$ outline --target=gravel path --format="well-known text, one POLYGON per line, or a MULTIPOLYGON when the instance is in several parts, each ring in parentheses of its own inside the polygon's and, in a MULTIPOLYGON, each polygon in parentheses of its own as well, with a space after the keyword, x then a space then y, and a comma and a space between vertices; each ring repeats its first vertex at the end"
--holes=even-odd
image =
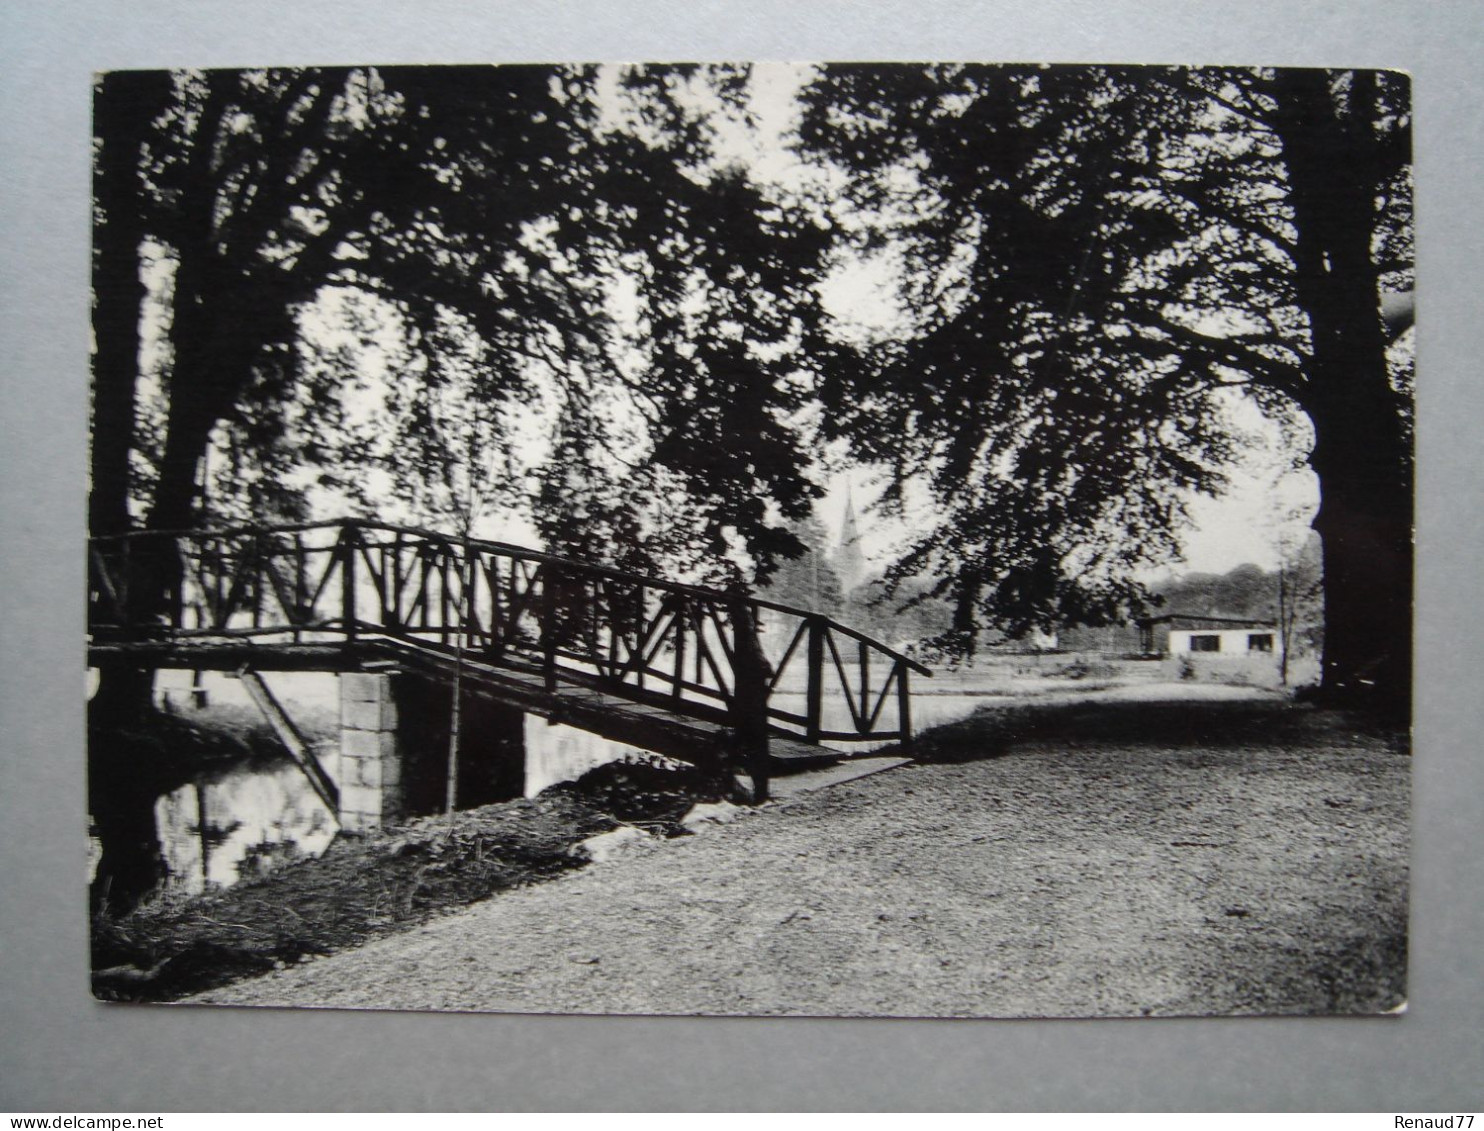
POLYGON ((683 839, 637 845, 626 854, 547 883, 506 893, 417 930, 190 999, 208 1003, 531 1012, 1045 1017, 1243 1013, 1381 1012, 1404 1001, 1409 760, 1380 738, 1350 732, 1338 717, 1290 711, 1275 732, 1272 704, 1231 705, 1232 734, 1194 744, 1181 726, 1160 726, 1157 709, 1075 718, 1052 738, 996 738, 985 714, 958 726, 949 751, 961 759, 966 743, 987 760, 908 766, 785 801, 683 839))

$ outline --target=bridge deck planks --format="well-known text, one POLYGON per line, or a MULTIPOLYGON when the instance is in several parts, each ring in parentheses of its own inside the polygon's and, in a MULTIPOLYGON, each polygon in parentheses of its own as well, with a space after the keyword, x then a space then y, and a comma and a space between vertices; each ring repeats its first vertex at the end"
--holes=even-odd
MULTIPOLYGON (((541 674, 467 660, 462 661, 462 678, 470 691, 556 723, 566 723, 608 739, 691 762, 719 755, 732 743, 731 728, 725 724, 682 715, 661 706, 605 693, 598 689, 565 682, 548 692, 541 674)), ((111 664, 232 672, 246 667, 256 671, 314 671, 318 672, 399 671, 418 672, 448 681, 459 662, 443 653, 385 640, 363 639, 352 642, 291 643, 208 640, 196 642, 177 640, 93 643, 89 649, 89 663, 96 666, 111 664)), ((769 756, 777 769, 799 769, 831 764, 849 755, 793 738, 775 735, 770 739, 769 756)))

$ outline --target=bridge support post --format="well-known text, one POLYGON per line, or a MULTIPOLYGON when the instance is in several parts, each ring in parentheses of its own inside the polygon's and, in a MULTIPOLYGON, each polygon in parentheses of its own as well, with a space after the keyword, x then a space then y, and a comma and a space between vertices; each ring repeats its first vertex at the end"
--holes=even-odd
POLYGON ((751 803, 765 803, 770 797, 768 703, 773 670, 761 645, 755 611, 739 594, 729 600, 729 610, 734 626, 734 686, 731 707, 736 756, 751 782, 751 803))
MULTIPOLYGON (((339 784, 339 816, 343 831, 369 832, 408 817, 443 811, 448 771, 447 752, 452 719, 452 686, 443 680, 412 673, 345 673, 340 676, 341 714, 339 784)), ((458 808, 466 808, 522 797, 525 781, 524 713, 520 708, 492 701, 465 689, 461 701, 458 808)))
POLYGON ((342 829, 349 832, 373 831, 400 818, 405 813, 402 767, 402 753, 398 739, 398 715, 392 676, 386 674, 346 673, 340 676, 341 722, 341 744, 339 778, 339 816, 342 829))

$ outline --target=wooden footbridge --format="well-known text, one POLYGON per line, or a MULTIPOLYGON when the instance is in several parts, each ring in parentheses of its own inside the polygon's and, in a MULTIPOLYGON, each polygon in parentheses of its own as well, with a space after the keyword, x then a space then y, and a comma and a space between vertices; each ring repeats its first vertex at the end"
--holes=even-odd
POLYGON ((911 743, 910 674, 932 675, 922 664, 822 615, 733 592, 681 584, 493 542, 376 522, 342 521, 307 525, 127 534, 90 540, 89 663, 94 666, 242 671, 406 672, 461 687, 496 703, 692 762, 744 763, 765 796, 767 774, 788 761, 844 756, 849 744, 911 743))

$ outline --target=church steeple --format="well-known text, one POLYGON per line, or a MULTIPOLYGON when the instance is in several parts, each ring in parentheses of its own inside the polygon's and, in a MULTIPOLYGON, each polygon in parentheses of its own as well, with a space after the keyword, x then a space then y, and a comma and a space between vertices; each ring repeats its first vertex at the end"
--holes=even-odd
POLYGON ((835 571, 839 578, 843 589, 847 592, 859 585, 864 577, 866 566, 865 558, 861 544, 851 485, 847 482, 847 496, 839 543, 833 562, 835 571))

